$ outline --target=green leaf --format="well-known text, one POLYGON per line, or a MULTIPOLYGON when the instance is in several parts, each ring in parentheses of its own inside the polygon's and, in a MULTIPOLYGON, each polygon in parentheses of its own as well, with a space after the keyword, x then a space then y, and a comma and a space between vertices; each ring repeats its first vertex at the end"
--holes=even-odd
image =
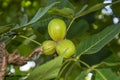
MULTIPOLYGON (((35 36, 36 34, 36 40, 35 38, 36 41, 41 43, 46 40, 44 35, 43 35, 35 29, 33 29, 35 36)), ((42 26, 42 28, 43 28, 43 27, 42 26)))
POLYGON ((76 17, 78 18, 79 17, 83 16, 87 14, 98 10, 103 8, 103 7, 107 5, 103 3, 98 3, 100 4, 97 4, 88 9, 84 11, 79 14, 77 13, 76 17))
POLYGON ((0 34, 8 32, 13 26, 11 23, 10 25, 2 26, 0 26, 0 34))
POLYGON ((72 3, 68 0, 48 0, 48 4, 50 4, 57 1, 61 3, 59 4, 57 4, 56 7, 58 8, 62 8, 66 7, 71 9, 75 9, 75 8, 72 3))
MULTIPOLYGON (((25 24, 23 22, 21 23, 25 25, 22 25, 18 28, 13 29, 13 30, 17 29, 22 28, 25 26, 27 26, 36 22, 40 19, 42 18, 40 17, 42 17, 46 14, 48 10, 54 6, 56 4, 60 2, 55 2, 50 5, 44 8, 39 8, 39 9, 35 15, 29 22, 25 24)), ((26 19, 25 18, 25 20, 26 20, 26 19)))
POLYGON ((74 11, 72 9, 68 8, 64 8, 60 9, 56 8, 54 8, 49 11, 49 12, 54 14, 62 16, 68 18, 70 18, 74 16, 74 11))
POLYGON ((35 15, 25 26, 33 23, 37 21, 44 15, 45 15, 45 12, 46 14, 48 10, 56 4, 60 2, 55 2, 50 5, 44 8, 40 8, 35 15))
POLYGON ((8 76, 10 77, 6 77, 5 80, 19 80, 21 77, 20 76, 16 76, 12 77, 14 76, 8 76))
POLYGON ((97 34, 96 34, 81 42, 80 43, 77 48, 77 55, 84 54, 92 54, 97 52, 101 49, 108 43, 113 39, 116 34, 120 33, 120 24, 115 24, 117 25, 113 25, 109 26, 102 31, 97 34))
POLYGON ((109 57, 112 53, 109 49, 105 48, 102 48, 101 50, 94 54, 88 54, 90 55, 86 54, 82 55, 80 58, 81 60, 91 66, 97 64, 98 64, 107 58, 108 58, 108 55, 109 57))
POLYGON ((43 34, 46 32, 48 25, 48 24, 52 19, 60 17, 52 14, 46 13, 39 21, 33 24, 32 23, 32 28, 36 29, 38 31, 43 34))
MULTIPOLYGON (((79 73, 80 74, 82 70, 82 67, 81 67, 79 62, 72 62, 68 65, 68 64, 65 64, 65 67, 67 65, 67 66, 62 73, 62 74, 59 80, 60 80, 64 79, 62 80, 73 80, 79 75, 80 77, 79 73), (61 79, 61 78, 62 78, 62 79, 61 79)), ((68 61, 68 63, 69 63, 69 62, 68 61)))
POLYGON ((40 67, 35 68, 34 70, 30 75, 27 80, 49 80, 53 78, 57 77, 57 76, 62 65, 63 57, 64 56, 60 56, 44 64, 39 66, 40 67))
POLYGON ((17 48, 20 55, 24 56, 28 56, 32 51, 32 50, 29 45, 22 44, 17 48))
POLYGON ((20 25, 22 25, 27 24, 28 20, 28 19, 27 15, 24 15, 22 19, 22 21, 20 25))
POLYGON ((67 33, 67 38, 73 39, 71 38, 79 37, 86 32, 89 28, 89 24, 84 20, 79 20, 78 22, 74 22, 69 29, 67 33))
MULTIPOLYGON (((91 7, 91 8, 89 8, 86 10, 85 11, 83 10, 83 12, 80 12, 80 13, 79 12, 76 14, 76 18, 83 16, 90 13, 99 10, 105 7, 106 5, 109 5, 104 3, 99 3, 91 7), (78 14, 79 13, 79 14, 78 14)), ((111 3, 111 5, 117 4, 115 4, 120 2, 119 0, 112 3, 111 3)))
POLYGON ((112 63, 119 62, 120 62, 120 56, 117 54, 112 54, 111 56, 104 60, 104 61, 109 62, 114 62, 112 63))
POLYGON ((75 79, 76 80, 84 80, 85 76, 87 75, 87 71, 85 70, 81 72, 75 79))
POLYGON ((120 80, 120 76, 119 75, 117 75, 117 73, 116 73, 109 68, 99 69, 99 71, 100 73, 97 72, 95 77, 95 80, 120 80), (104 79, 105 77, 106 79, 104 79), (100 73, 102 73, 100 74, 100 73), (102 74, 102 76, 101 75, 102 74))

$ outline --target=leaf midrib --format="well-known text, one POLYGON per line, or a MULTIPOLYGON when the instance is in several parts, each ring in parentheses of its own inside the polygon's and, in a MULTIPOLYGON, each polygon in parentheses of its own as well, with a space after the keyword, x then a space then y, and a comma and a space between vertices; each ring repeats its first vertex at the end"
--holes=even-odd
POLYGON ((80 53, 83 54, 89 50, 91 48, 100 42, 104 39, 115 30, 115 29, 112 31, 111 31, 101 39, 97 41, 94 45, 90 46, 89 48, 82 52, 80 53))

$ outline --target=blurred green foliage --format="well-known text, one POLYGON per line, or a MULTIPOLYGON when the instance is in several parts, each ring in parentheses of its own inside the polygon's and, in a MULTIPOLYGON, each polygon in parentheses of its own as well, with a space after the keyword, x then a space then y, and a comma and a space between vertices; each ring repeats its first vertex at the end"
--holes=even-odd
MULTIPOLYGON (((11 53, 15 50, 17 49, 20 54, 26 56, 30 54, 35 48, 39 47, 42 42, 46 40, 51 39, 48 34, 47 28, 49 21, 56 17, 62 19, 66 22, 68 30, 66 37, 67 38, 73 41, 78 48, 78 55, 81 55, 79 58, 79 61, 74 61, 69 63, 65 63, 62 67, 61 69, 61 66, 55 66, 54 63, 50 67, 47 62, 45 67, 40 67, 40 64, 44 63, 50 60, 54 57, 52 56, 48 56, 42 55, 40 60, 37 64, 38 68, 37 71, 35 71, 31 70, 27 72, 23 72, 19 71, 18 67, 15 66, 16 72, 12 74, 8 74, 10 70, 9 69, 6 78, 6 80, 17 80, 21 78, 29 73, 33 72, 32 74, 36 73, 38 77, 40 72, 39 73, 39 69, 44 70, 46 66, 52 68, 45 70, 49 72, 47 75, 51 75, 49 74, 54 73, 56 74, 51 78, 61 78, 58 80, 74 80, 72 79, 79 80, 84 80, 83 78, 87 75, 88 71, 93 73, 93 80, 114 80, 114 76, 116 80, 120 80, 120 29, 119 31, 120 23, 120 12, 119 8, 120 4, 120 0, 113 0, 113 2, 109 5, 112 11, 113 12, 109 14, 107 9, 105 9, 106 4, 103 4, 104 0, 0 0, 0 40, 5 41, 7 50, 11 53), (114 17, 118 17, 119 21, 116 25, 113 21, 114 17), (89 50, 85 52, 83 50, 90 46, 94 47, 93 48, 89 47, 90 51, 89 50), (97 66, 95 70, 93 70, 88 67, 91 66, 97 66), (104 38, 105 41, 103 41, 100 39, 107 35, 109 35, 108 38, 104 38), (101 40, 101 43, 95 44, 95 46, 91 45, 93 44, 100 40, 101 40), (54 70, 54 68, 58 70, 55 72, 54 71, 50 73, 49 71, 54 70), (106 13, 102 13, 103 7, 106 11, 106 13), (35 41, 39 42, 39 44, 35 44, 37 43, 31 41, 31 39, 35 41), (79 52, 79 51, 84 52, 82 56, 79 52), (55 76, 59 73, 63 73, 58 76, 55 76), (109 74, 111 74, 112 78, 109 78, 109 74), (110 38, 109 32, 113 36, 111 37, 110 38), (25 36, 28 38, 27 39, 23 37, 20 36, 25 36), (106 34, 104 31, 102 30, 106 30, 106 34), (103 64, 102 63, 102 62, 107 62, 103 64), (61 2, 59 3, 54 3, 56 2, 61 2), (36 16, 34 19, 32 17, 36 16), (112 28, 109 26, 112 25, 112 28), (114 27, 118 27, 119 28, 114 28, 114 27), (85 41, 87 41, 87 45, 86 43, 85 41), (89 66, 85 66, 88 64, 89 66), (21 74, 24 73, 24 75, 21 74), (37 12, 38 14, 35 13, 37 12), (117 29, 116 31, 114 30, 117 29), (93 54, 88 54, 91 53, 93 54)), ((52 61, 58 63, 62 61, 62 57, 60 60, 52 61)), ((43 80, 44 76, 41 75, 43 80)), ((52 77, 48 76, 48 79, 52 77)), ((38 78, 34 79, 38 80, 38 78)))

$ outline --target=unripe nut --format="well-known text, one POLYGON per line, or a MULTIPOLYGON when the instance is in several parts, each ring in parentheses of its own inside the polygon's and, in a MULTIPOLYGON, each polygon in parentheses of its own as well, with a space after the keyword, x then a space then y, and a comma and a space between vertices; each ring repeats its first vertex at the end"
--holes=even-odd
POLYGON ((66 40, 59 41, 56 46, 56 50, 58 55, 60 55, 64 54, 64 58, 68 58, 72 56, 72 55, 76 53, 76 49, 75 46, 71 40, 70 40, 64 39, 66 40))
POLYGON ((63 40, 66 34, 66 25, 64 21, 60 19, 56 18, 52 20, 51 20, 48 25, 48 32, 51 38, 55 41, 63 40))
POLYGON ((55 53, 56 42, 55 42, 51 40, 46 40, 48 41, 44 41, 42 45, 43 53, 46 55, 51 55, 55 53))

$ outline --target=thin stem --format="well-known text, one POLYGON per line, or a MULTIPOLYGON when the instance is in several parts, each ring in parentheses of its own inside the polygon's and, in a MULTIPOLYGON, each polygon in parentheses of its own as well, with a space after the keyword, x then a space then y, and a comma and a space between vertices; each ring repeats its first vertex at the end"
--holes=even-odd
POLYGON ((91 68, 88 64, 80 60, 77 60, 88 68, 91 68))
POLYGON ((89 5, 84 5, 86 6, 82 6, 84 7, 78 12, 74 18, 73 17, 67 29, 67 32, 76 18, 80 17, 79 14, 83 12, 88 6, 89 5))
POLYGON ((69 69, 65 75, 65 80, 67 80, 67 76, 71 73, 72 70, 75 65, 75 63, 71 65, 69 69))
POLYGON ((75 15, 78 15, 73 18, 72 19, 67 29, 67 31, 68 31, 75 19, 79 17, 78 13, 79 14, 82 13, 87 7, 89 5, 87 5, 83 6, 83 8, 75 15))
POLYGON ((71 62, 71 61, 67 63, 62 69, 59 74, 55 80, 58 80, 62 74, 63 72, 71 62))
POLYGON ((27 39, 41 46, 42 45, 38 42, 25 36, 21 35, 19 37, 27 39))
POLYGON ((75 19, 76 18, 72 18, 72 19, 67 29, 67 31, 68 31, 75 19))
POLYGON ((107 80, 107 78, 97 69, 93 69, 104 79, 102 80, 107 80))
POLYGON ((100 66, 120 66, 120 63, 112 63, 102 62, 99 64, 97 64, 92 67, 96 68, 100 66))

